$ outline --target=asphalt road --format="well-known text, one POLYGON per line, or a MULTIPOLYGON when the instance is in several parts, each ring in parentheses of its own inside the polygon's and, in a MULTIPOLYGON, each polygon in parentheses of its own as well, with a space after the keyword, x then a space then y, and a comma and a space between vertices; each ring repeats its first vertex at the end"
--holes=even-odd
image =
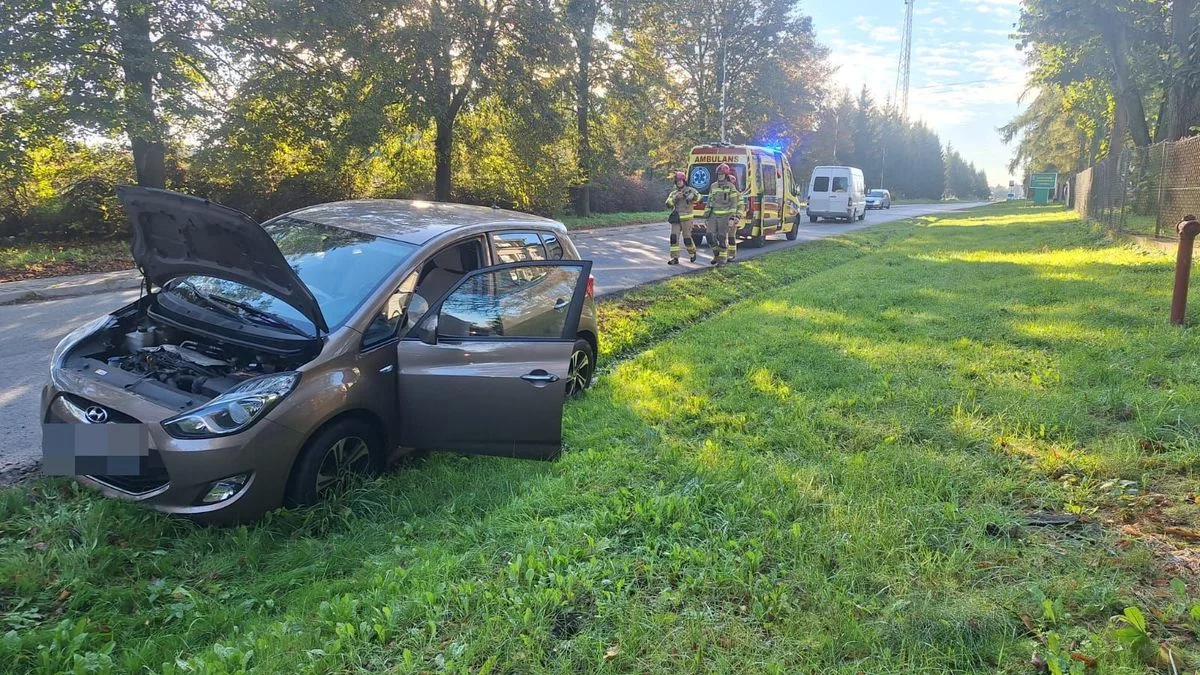
MULTIPOLYGON (((0 484, 35 467, 40 457, 39 391, 45 381, 49 355, 58 341, 74 327, 85 321, 127 304, 137 297, 136 289, 23 305, 0 306, 0 371, 4 384, 0 392, 0 484)), ((711 254, 704 248, 696 264, 666 265, 668 225, 661 224, 614 228, 573 234, 572 238, 584 257, 593 260, 597 294, 602 295, 671 276, 707 268, 711 254)), ((803 225, 795 242, 778 237, 758 250, 739 245, 738 258, 744 259, 792 247, 807 242, 898 219, 969 207, 975 204, 896 206, 885 212, 870 212, 865 221, 851 224, 820 223, 803 225)))

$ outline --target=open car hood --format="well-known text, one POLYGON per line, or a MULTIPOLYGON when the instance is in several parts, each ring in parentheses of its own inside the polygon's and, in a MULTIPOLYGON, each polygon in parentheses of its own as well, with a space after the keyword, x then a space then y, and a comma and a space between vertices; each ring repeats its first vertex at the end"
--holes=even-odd
POLYGON ((117 195, 127 210, 134 232, 132 254, 135 262, 149 283, 161 287, 173 278, 188 275, 210 276, 244 284, 275 296, 298 310, 321 332, 328 332, 328 327, 313 294, 297 275, 266 231, 244 213, 200 198, 166 190, 131 186, 117 186, 117 195))

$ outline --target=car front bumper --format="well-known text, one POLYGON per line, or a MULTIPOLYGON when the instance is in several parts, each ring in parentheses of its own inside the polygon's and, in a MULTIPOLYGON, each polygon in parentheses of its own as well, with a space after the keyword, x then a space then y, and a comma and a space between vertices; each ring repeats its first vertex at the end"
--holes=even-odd
POLYGON ((135 502, 162 512, 185 516, 204 523, 222 525, 250 521, 281 505, 292 463, 304 440, 300 433, 264 418, 242 433, 210 439, 178 439, 168 435, 159 422, 179 412, 159 405, 130 393, 90 381, 80 382, 78 374, 59 371, 41 393, 42 424, 90 424, 85 411, 96 405, 107 411, 111 423, 143 425, 149 445, 141 459, 138 475, 75 475, 76 480, 110 497, 135 502), (237 476, 245 476, 245 483, 228 498, 214 503, 204 503, 204 498, 217 482, 237 476))

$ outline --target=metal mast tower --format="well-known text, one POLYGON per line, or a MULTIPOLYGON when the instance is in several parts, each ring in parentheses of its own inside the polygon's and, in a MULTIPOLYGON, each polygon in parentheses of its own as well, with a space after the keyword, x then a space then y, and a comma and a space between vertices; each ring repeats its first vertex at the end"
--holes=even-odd
POLYGON ((896 99, 900 108, 900 114, 906 118, 908 109, 910 81, 913 14, 914 0, 905 0, 905 17, 896 78, 896 99))

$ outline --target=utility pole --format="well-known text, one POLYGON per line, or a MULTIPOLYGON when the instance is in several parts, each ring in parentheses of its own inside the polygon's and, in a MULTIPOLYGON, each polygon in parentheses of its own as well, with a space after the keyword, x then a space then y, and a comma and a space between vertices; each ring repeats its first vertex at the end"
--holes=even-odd
POLYGON ((880 189, 884 189, 884 177, 886 165, 886 144, 881 146, 882 154, 881 163, 880 186, 879 184, 880 189))
POLYGON ((728 75, 727 42, 723 25, 721 29, 721 49, 722 53, 721 80, 720 119, 720 136, 722 144, 727 142, 726 127, 726 96, 728 75))
POLYGON ((915 0, 905 0, 905 17, 896 78, 896 97, 902 117, 907 117, 909 99, 913 21, 913 12, 915 0))

